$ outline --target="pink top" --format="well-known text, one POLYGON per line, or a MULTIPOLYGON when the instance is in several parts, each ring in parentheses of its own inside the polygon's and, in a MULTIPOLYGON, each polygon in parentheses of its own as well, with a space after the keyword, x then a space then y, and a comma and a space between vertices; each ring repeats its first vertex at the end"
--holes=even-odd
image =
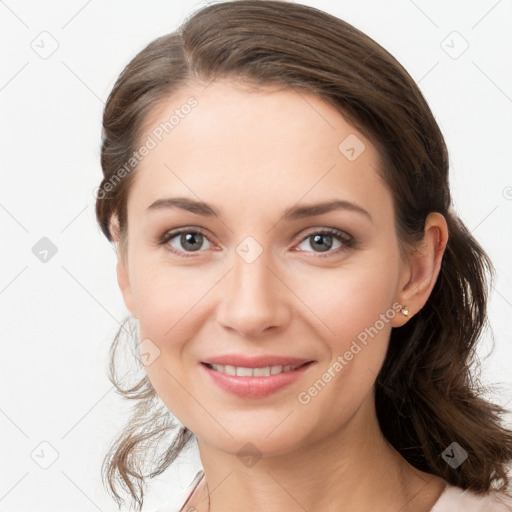
MULTIPOLYGON (((512 498, 504 493, 496 491, 492 491, 482 496, 478 495, 472 491, 464 490, 458 487, 447 484, 444 490, 430 512, 512 512, 512 498)), ((204 475, 201 469, 196 475, 191 484, 180 494, 180 503, 184 502, 180 509, 175 506, 167 503, 154 512, 186 512, 186 505, 204 475)))

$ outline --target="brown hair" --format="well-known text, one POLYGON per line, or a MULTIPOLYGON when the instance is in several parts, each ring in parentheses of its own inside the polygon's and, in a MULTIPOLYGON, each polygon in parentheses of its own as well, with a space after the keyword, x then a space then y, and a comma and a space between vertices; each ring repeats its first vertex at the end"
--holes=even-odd
MULTIPOLYGON (((148 113, 164 99, 189 83, 226 78, 257 86, 278 84, 315 94, 333 106, 377 147, 384 165, 381 172, 393 195, 397 228, 402 250, 413 247, 422 240, 426 216, 436 210, 447 219, 449 237, 437 282, 425 306, 403 326, 392 330, 387 356, 375 383, 377 416, 384 435, 410 464, 465 489, 483 492, 494 488, 504 490, 508 487, 507 465, 512 459, 512 432, 501 425, 502 408, 482 398, 484 390, 471 367, 478 368, 474 348, 485 325, 488 290, 487 278, 495 278, 491 260, 452 209, 448 176, 448 155, 443 136, 421 92, 405 69, 381 46, 348 23, 310 6, 280 1, 246 0, 213 4, 194 13, 176 32, 160 37, 143 49, 120 74, 104 110, 101 161, 104 176, 96 204, 97 220, 107 239, 113 241, 110 222, 113 215, 118 217, 121 241, 125 240, 127 223, 127 196, 136 168, 113 187, 104 187, 130 158, 140 140, 148 113), (454 470, 440 455, 454 441, 469 453, 467 460, 454 470)), ((135 403, 132 417, 112 445, 101 470, 118 505, 121 501, 118 484, 142 509, 145 481, 165 471, 194 436, 189 430, 175 423, 169 411, 161 404, 139 361, 139 369, 144 373, 135 385, 122 387, 116 371, 116 350, 125 332, 134 350, 139 341, 134 331, 126 331, 127 319, 117 334, 110 350, 110 377, 118 392, 135 403), (146 474, 142 471, 151 447, 172 432, 172 439, 146 474)))

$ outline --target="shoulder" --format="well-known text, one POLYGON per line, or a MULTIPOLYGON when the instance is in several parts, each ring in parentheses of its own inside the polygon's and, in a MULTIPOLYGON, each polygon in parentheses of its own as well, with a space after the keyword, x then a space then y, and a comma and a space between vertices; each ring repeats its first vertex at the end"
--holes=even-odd
POLYGON ((503 492, 493 491, 483 494, 478 494, 468 490, 464 490, 456 486, 448 485, 445 489, 432 509, 431 512, 504 512, 512 512, 512 498, 503 492))
POLYGON ((189 486, 181 491, 180 493, 171 500, 167 502, 161 506, 156 510, 149 512, 181 512, 181 511, 198 485, 203 476, 203 471, 199 470, 196 474, 193 480, 189 486))

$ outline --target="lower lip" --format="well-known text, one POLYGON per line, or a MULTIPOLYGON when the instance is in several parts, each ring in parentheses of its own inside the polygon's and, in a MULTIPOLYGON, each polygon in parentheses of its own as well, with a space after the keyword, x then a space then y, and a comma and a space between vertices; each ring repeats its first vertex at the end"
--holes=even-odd
POLYGON ((215 384, 224 390, 243 398, 260 398, 268 396, 280 390, 296 381, 308 370, 312 363, 307 363, 298 369, 273 375, 254 377, 232 376, 212 369, 204 364, 200 364, 208 374, 215 384))

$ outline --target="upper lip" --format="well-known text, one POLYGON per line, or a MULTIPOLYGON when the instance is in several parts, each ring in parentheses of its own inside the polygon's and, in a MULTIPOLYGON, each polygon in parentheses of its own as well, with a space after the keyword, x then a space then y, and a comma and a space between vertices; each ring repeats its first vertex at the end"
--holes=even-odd
POLYGON ((238 367, 253 368, 261 368, 275 366, 297 366, 314 361, 309 359, 291 357, 272 355, 265 355, 253 357, 242 355, 229 354, 227 355, 222 355, 209 358, 201 362, 206 364, 227 365, 238 367))

